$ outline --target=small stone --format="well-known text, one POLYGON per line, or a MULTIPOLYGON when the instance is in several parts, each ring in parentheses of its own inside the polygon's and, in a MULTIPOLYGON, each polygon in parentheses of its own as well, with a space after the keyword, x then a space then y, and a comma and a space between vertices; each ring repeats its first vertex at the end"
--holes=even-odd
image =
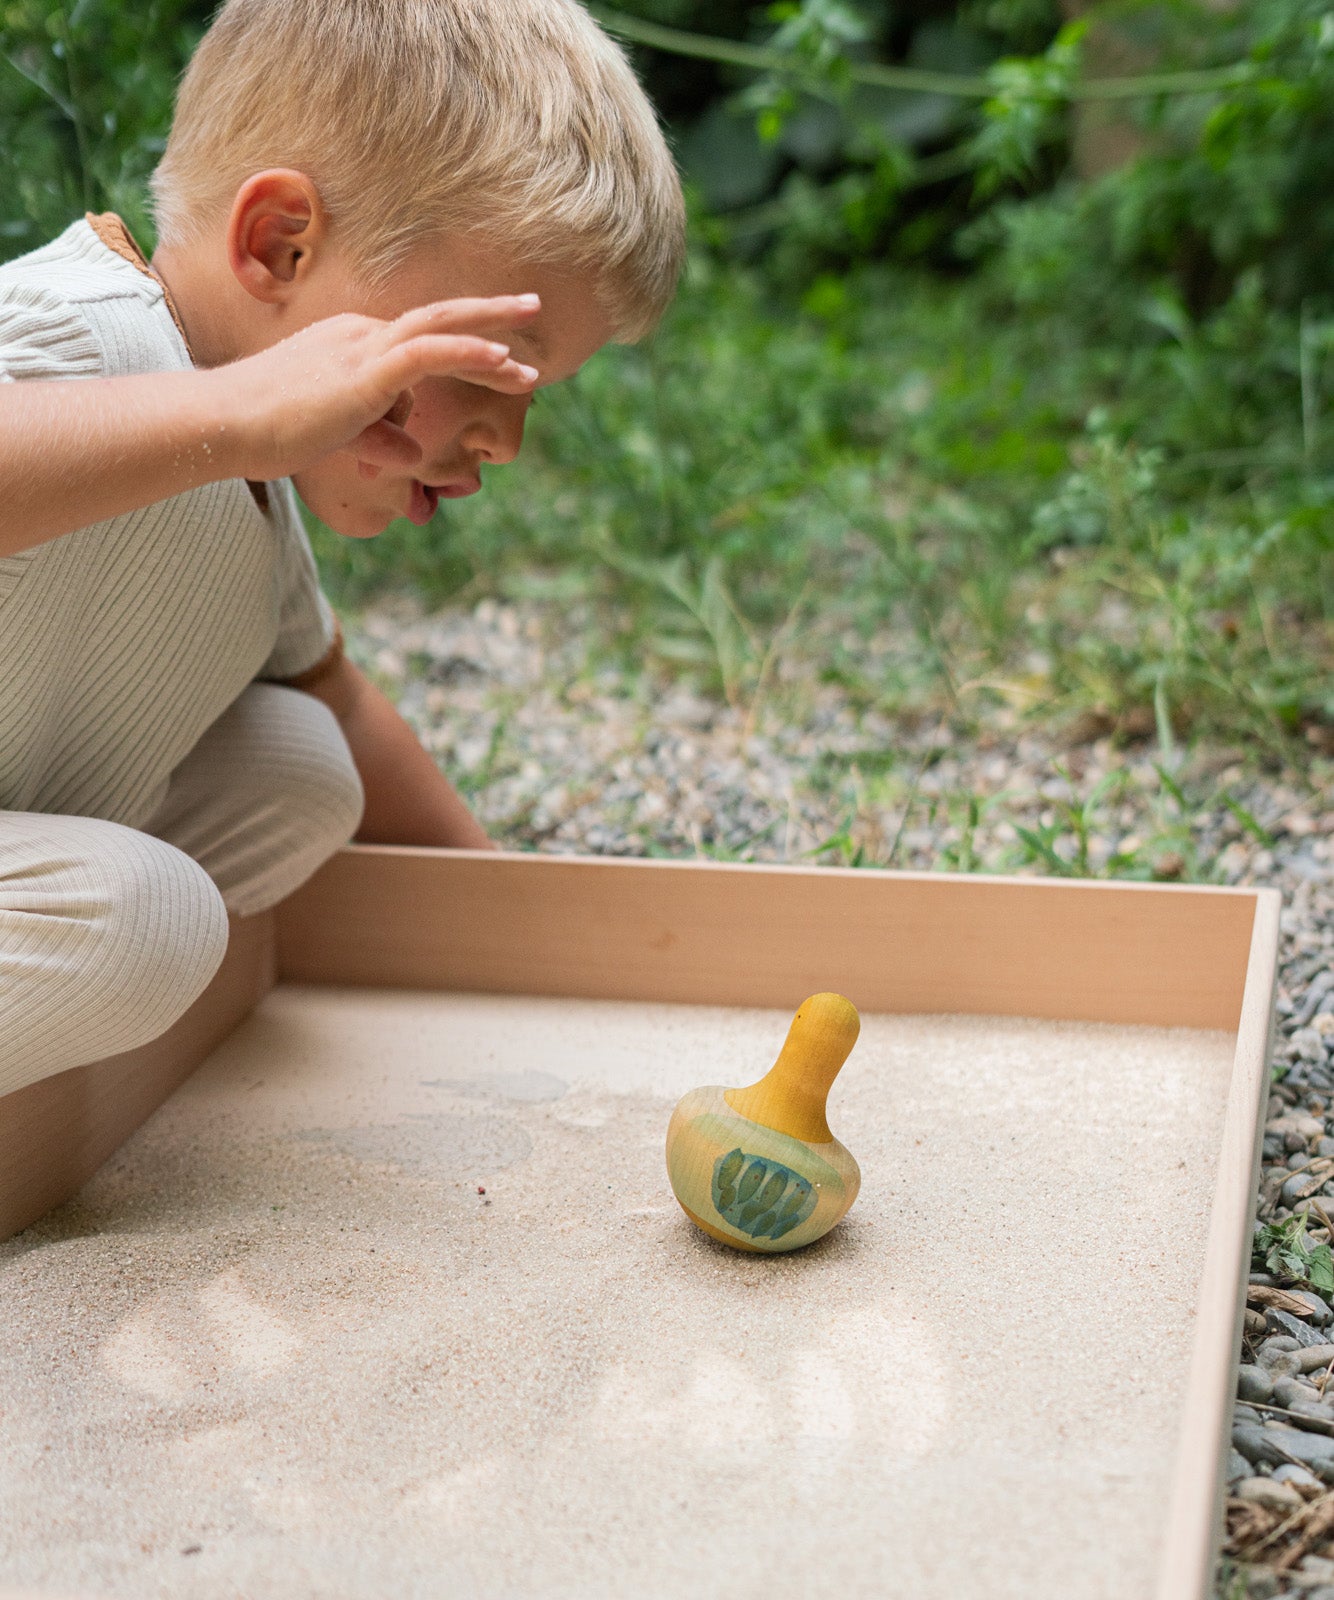
POLYGON ((1325 1130, 1323 1122, 1305 1113, 1289 1112, 1272 1119, 1266 1124, 1266 1133, 1284 1136, 1291 1132, 1297 1134, 1307 1141, 1324 1136, 1325 1130))
POLYGON ((1282 1376, 1275 1379, 1272 1384, 1273 1403, 1285 1407, 1290 1407, 1299 1402, 1319 1402, 1319 1396, 1313 1385, 1295 1376, 1282 1376))
POLYGON ((1238 1373, 1237 1394, 1241 1400, 1263 1404, 1269 1402, 1274 1392, 1273 1375, 1260 1366, 1247 1364, 1241 1366, 1238 1373))
POLYGON ((1300 1201, 1323 1186, 1324 1179, 1315 1177, 1303 1170, 1293 1173, 1282 1185, 1280 1197, 1283 1205, 1293 1208, 1300 1201))
MULTIPOLYGON (((1304 1399, 1295 1402, 1289 1409, 1294 1414, 1288 1419, 1294 1426, 1307 1427, 1307 1423, 1297 1420, 1301 1418, 1309 1418, 1312 1424, 1321 1424, 1334 1427, 1334 1408, 1314 1399, 1304 1399)), ((1322 1431, 1320 1427, 1315 1427, 1313 1431, 1322 1431)))
POLYGON ((1320 1488, 1319 1480, 1304 1467, 1286 1463, 1275 1468, 1272 1474, 1272 1481, 1307 1487, 1320 1488))
POLYGON ((1294 1337, 1302 1349, 1325 1343, 1327 1339, 1311 1325, 1310 1321, 1286 1311, 1270 1307, 1265 1310, 1266 1321, 1269 1327, 1276 1332, 1294 1337))
POLYGON ((1311 1346, 1299 1352, 1300 1371, 1304 1374, 1326 1367, 1334 1360, 1334 1343, 1311 1346))
POLYGON ((1267 1462, 1272 1465, 1279 1465, 1291 1459, 1308 1467, 1324 1482, 1334 1482, 1334 1439, 1321 1434, 1309 1433, 1284 1425, 1255 1427, 1244 1422, 1233 1423, 1232 1442, 1241 1453, 1254 1463, 1267 1462))
POLYGON ((1261 1414, 1249 1406, 1240 1403, 1234 1405, 1233 1414, 1233 1423, 1244 1422, 1258 1427, 1262 1421, 1261 1414))
POLYGON ((1267 1328, 1266 1320, 1262 1313, 1248 1307, 1244 1313, 1243 1325, 1245 1337, 1253 1343, 1264 1338, 1267 1328))
MULTIPOLYGON (((1234 1447, 1230 1447, 1228 1457, 1226 1474, 1229 1484, 1240 1478, 1251 1475, 1251 1464, 1234 1447)), ((1289 1468, 1289 1470, 1305 1470, 1303 1469, 1289 1468)))
POLYGON ((1234 1497, 1277 1510, 1296 1510, 1305 1502, 1295 1487, 1266 1477, 1252 1476, 1242 1480, 1232 1491, 1234 1497))
POLYGON ((1334 1560, 1307 1554, 1301 1561, 1299 1569, 1303 1577, 1313 1579, 1323 1584, 1334 1583, 1334 1560))
POLYGON ((1327 1137, 1323 1137, 1318 1141, 1317 1148, 1318 1155, 1323 1157, 1334 1156, 1334 1138, 1327 1137))
POLYGON ((1307 1142, 1300 1134, 1290 1133, 1284 1136, 1284 1146, 1287 1153, 1286 1165, 1292 1170, 1297 1170, 1307 1165, 1311 1159, 1307 1151, 1307 1142))
POLYGON ((1302 1290, 1293 1290, 1296 1297, 1306 1302, 1312 1309, 1308 1320, 1316 1327, 1324 1327, 1334 1320, 1334 1313, 1327 1302, 1314 1292, 1302 1290))
POLYGON ((1257 1363, 1274 1377, 1295 1375, 1300 1369, 1300 1361, 1296 1351, 1300 1348, 1298 1341, 1287 1335, 1278 1335, 1265 1339, 1260 1346, 1256 1358, 1257 1363))

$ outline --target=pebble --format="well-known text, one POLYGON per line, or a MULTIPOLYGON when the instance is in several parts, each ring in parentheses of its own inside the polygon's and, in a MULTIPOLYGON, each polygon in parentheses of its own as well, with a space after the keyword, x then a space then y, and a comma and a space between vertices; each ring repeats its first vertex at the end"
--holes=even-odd
POLYGON ((1296 1376, 1280 1376, 1273 1381, 1272 1387, 1273 1403, 1285 1407, 1290 1407, 1299 1402, 1319 1402, 1320 1397, 1313 1385, 1296 1376))
POLYGON ((1334 1342, 1307 1347, 1299 1353, 1300 1371, 1304 1373, 1311 1373, 1327 1366, 1334 1361, 1334 1342))
POLYGON ((1295 1510, 1304 1503, 1303 1498, 1294 1487, 1270 1477, 1246 1477, 1232 1489, 1235 1497, 1274 1509, 1285 1510, 1295 1510))
POLYGON ((1326 1130, 1324 1124, 1320 1119, 1305 1113, 1287 1113, 1269 1120, 1266 1124, 1266 1133, 1284 1136, 1291 1134, 1300 1138, 1305 1146, 1310 1140, 1325 1137, 1326 1130))
POLYGON ((1256 1365, 1244 1365, 1239 1368, 1237 1388, 1238 1397, 1244 1401, 1266 1403, 1271 1400, 1275 1387, 1272 1375, 1263 1367, 1256 1365))
POLYGON ((1284 1464, 1275 1468, 1272 1475, 1272 1481, 1319 1488, 1319 1480, 1305 1468, 1291 1464, 1284 1464))
POLYGON ((1302 1171, 1293 1174, 1282 1186, 1280 1199, 1285 1206, 1293 1207, 1301 1200, 1307 1198, 1310 1193, 1318 1192, 1324 1180, 1313 1178, 1309 1173, 1302 1171))
POLYGON ((1256 1427, 1246 1422, 1234 1422, 1232 1440, 1237 1449, 1252 1463, 1266 1462, 1272 1465, 1279 1465, 1291 1459, 1308 1467, 1324 1482, 1334 1482, 1334 1439, 1321 1434, 1310 1433, 1285 1425, 1256 1427))
POLYGON ((1274 1331, 1293 1336, 1302 1349, 1326 1343, 1328 1338, 1312 1325, 1312 1312, 1305 1312, 1300 1315, 1272 1307, 1265 1310, 1266 1325, 1274 1331))
POLYGON ((1295 1295, 1311 1307, 1311 1313, 1308 1319, 1313 1326, 1318 1327, 1328 1326, 1334 1319, 1334 1312, 1324 1300, 1313 1292, 1302 1290, 1291 1290, 1295 1295))

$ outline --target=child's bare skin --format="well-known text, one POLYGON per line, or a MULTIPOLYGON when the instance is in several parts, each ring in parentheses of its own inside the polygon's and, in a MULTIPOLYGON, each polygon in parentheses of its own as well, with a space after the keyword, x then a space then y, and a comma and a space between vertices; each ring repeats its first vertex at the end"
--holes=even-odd
MULTIPOLYGON (((570 376, 613 334, 590 280, 537 266, 471 240, 450 239, 416 253, 384 293, 369 296, 350 273, 310 178, 290 169, 253 174, 238 190, 223 234, 188 253, 156 252, 152 261, 182 320, 196 369, 123 378, 0 384, 0 558, 211 481, 232 477, 262 480, 290 476, 305 503, 333 529, 352 537, 374 537, 399 515, 425 521, 435 505, 423 484, 455 497, 480 488, 480 466, 514 459, 534 389, 570 376)), ((330 707, 343 730, 366 794, 358 841, 489 849, 493 844, 387 697, 344 655, 307 690, 330 707)))
POLYGON ((254 175, 238 190, 224 238, 212 251, 178 257, 158 251, 153 264, 170 289, 188 334, 197 369, 124 378, 0 385, 0 557, 219 478, 291 478, 308 506, 337 532, 372 537, 400 515, 424 520, 435 504, 418 486, 437 484, 445 497, 476 491, 481 464, 509 461, 517 453, 533 389, 573 373, 611 334, 590 287, 569 274, 524 267, 462 240, 418 253, 378 297, 361 291, 331 237, 316 189, 302 173, 278 170, 254 175))

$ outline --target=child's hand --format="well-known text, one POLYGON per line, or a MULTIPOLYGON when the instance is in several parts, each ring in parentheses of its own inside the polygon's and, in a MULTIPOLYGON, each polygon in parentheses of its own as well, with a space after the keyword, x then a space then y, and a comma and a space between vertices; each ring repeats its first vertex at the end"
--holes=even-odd
POLYGON ((428 376, 450 376, 516 395, 529 391, 540 374, 510 357, 507 345, 491 337, 530 322, 540 308, 536 295, 443 301, 412 309, 391 322, 349 312, 318 321, 255 355, 212 370, 218 382, 227 385, 227 409, 241 419, 243 475, 258 481, 290 476, 341 448, 352 448, 364 465, 412 467, 421 459, 421 448, 401 426, 411 408, 410 389, 428 376))

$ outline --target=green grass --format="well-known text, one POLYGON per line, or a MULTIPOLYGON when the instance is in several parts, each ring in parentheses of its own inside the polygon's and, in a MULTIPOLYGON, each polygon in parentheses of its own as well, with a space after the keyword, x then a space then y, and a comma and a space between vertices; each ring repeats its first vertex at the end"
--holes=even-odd
MULTIPOLYGON (((1146 323, 1131 341, 1098 340, 1060 308, 1017 310, 986 274, 953 284, 871 268, 786 303, 751 272, 699 256, 666 323, 647 347, 604 350, 576 381, 541 394, 519 462, 489 475, 484 495, 446 509, 424 530, 399 522, 374 542, 352 542, 312 530, 328 586, 352 605, 385 588, 410 587, 435 604, 492 594, 596 601, 595 652, 674 674, 742 709, 762 706, 783 653, 821 641, 810 667, 864 704, 902 715, 943 714, 962 729, 1004 719, 1152 740, 1168 764, 1200 737, 1233 740, 1270 763, 1289 763, 1334 720, 1329 625, 1334 594, 1328 507, 1334 496, 1334 427, 1322 426, 1319 397, 1334 371, 1289 372, 1286 325, 1267 312, 1244 371, 1237 363, 1238 309, 1226 329, 1197 334, 1187 361, 1179 340, 1146 323)), ((1056 869, 1041 833, 1025 842, 1056 869)))

